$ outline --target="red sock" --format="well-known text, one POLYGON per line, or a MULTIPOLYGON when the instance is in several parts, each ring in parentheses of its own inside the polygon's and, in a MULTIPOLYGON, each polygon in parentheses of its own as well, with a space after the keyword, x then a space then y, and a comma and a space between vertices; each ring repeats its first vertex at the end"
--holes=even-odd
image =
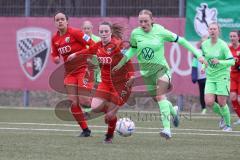
POLYGON ((110 120, 108 120, 108 129, 107 134, 109 135, 113 135, 116 127, 117 117, 116 116, 114 117, 110 120))
POLYGON ((84 129, 88 128, 88 126, 83 114, 81 107, 77 105, 72 105, 71 109, 72 115, 73 115, 75 119, 78 123, 82 129, 84 129))
POLYGON ((239 118, 240 116, 240 104, 239 106, 238 101, 232 101, 233 108, 236 113, 238 116, 239 118))

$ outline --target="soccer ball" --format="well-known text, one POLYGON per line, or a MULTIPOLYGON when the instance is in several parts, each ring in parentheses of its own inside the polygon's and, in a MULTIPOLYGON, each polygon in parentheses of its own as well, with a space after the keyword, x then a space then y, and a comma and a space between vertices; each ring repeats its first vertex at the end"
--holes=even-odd
POLYGON ((116 124, 116 130, 119 135, 125 137, 131 136, 134 133, 135 129, 135 125, 133 121, 128 118, 122 118, 118 120, 116 124))

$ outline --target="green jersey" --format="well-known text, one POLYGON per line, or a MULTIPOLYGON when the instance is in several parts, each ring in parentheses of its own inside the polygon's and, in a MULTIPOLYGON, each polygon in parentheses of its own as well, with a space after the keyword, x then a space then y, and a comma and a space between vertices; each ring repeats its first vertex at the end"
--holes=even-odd
MULTIPOLYGON (((100 71, 101 73, 99 65, 97 58, 97 56, 95 56, 92 58, 93 64, 96 64, 94 65, 98 66, 94 71, 94 76, 95 82, 101 82, 101 76, 100 71)), ((93 34, 92 33, 91 38, 95 43, 96 43, 100 41, 101 41, 100 37, 97 36, 93 34)))
POLYGON ((202 48, 203 54, 208 63, 208 67, 206 68, 206 72, 207 80, 213 82, 219 82, 224 80, 225 79, 229 79, 230 77, 230 67, 232 64, 233 66, 235 62, 232 55, 230 50, 227 44, 223 40, 219 39, 218 39, 216 43, 214 44, 211 43, 211 39, 208 39, 202 43, 202 48), (211 61, 213 59, 218 59, 220 63, 216 64, 212 64, 211 61))
POLYGON ((91 37, 92 40, 97 43, 98 42, 101 40, 100 37, 96 36, 97 35, 92 34, 91 37))
MULTIPOLYGON (((169 31, 160 25, 156 24, 153 24, 151 31, 145 33, 143 29, 139 27, 133 30, 131 36, 130 41, 131 47, 136 48, 137 48, 137 50, 135 54, 137 54, 137 57, 141 71, 142 76, 149 76, 156 73, 161 70, 165 72, 169 70, 169 66, 166 60, 164 53, 164 42, 169 41, 167 42, 172 42, 177 40, 177 35, 169 31)), ((129 58, 134 55, 125 55, 129 58)))

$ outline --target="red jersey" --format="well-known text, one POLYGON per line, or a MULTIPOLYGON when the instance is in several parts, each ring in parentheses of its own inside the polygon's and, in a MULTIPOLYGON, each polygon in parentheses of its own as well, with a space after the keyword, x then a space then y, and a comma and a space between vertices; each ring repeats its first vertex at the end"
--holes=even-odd
MULTIPOLYGON (((86 49, 86 46, 90 46, 94 44, 94 43, 88 35, 83 33, 81 30, 69 27, 68 26, 67 31, 64 35, 60 35, 60 34, 58 31, 52 38, 52 49, 51 53, 53 60, 55 57, 59 57, 62 56, 65 63, 67 61, 67 57, 71 54, 83 50, 81 49, 86 49)), ((77 59, 71 62, 68 62, 64 64, 67 72, 71 72, 74 70, 76 73, 75 69, 79 67, 80 68, 86 67, 87 65, 87 57, 81 58, 82 59, 77 59)))
POLYGON ((84 50, 80 51, 82 52, 77 53, 78 55, 85 54, 93 54, 97 55, 101 70, 101 78, 103 83, 106 83, 110 85, 114 85, 112 84, 115 83, 128 80, 134 73, 133 65, 132 65, 131 61, 130 61, 124 65, 121 69, 116 72, 117 73, 112 74, 112 68, 119 63, 123 56, 123 53, 121 53, 121 49, 120 46, 122 42, 120 39, 113 38, 112 37, 111 42, 110 41, 107 45, 103 46, 102 42, 99 42, 89 48, 90 49, 84 50))
POLYGON ((240 69, 240 44, 236 49, 231 45, 229 45, 229 47, 233 56, 235 59, 236 60, 235 65, 231 67, 231 72, 234 73, 238 73, 238 71, 240 74, 240 71, 237 69, 239 68, 240 69))

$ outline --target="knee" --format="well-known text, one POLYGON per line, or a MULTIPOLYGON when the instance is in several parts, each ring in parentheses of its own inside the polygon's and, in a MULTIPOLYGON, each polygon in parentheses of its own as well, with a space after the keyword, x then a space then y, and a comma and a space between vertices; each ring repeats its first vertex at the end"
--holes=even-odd
POLYGON ((222 99, 218 99, 218 104, 221 106, 225 106, 226 104, 226 100, 222 99))
POLYGON ((105 121, 106 125, 109 121, 112 121, 117 120, 117 116, 115 114, 107 113, 105 116, 105 121))
POLYGON ((72 103, 72 105, 78 105, 78 101, 77 98, 73 97, 69 97, 69 99, 72 103))
POLYGON ((205 104, 210 107, 213 106, 215 101, 213 100, 211 100, 207 99, 206 101, 205 99, 205 104))
POLYGON ((166 100, 167 99, 165 95, 160 95, 162 96, 156 96, 154 99, 158 102, 164 100, 166 100))

